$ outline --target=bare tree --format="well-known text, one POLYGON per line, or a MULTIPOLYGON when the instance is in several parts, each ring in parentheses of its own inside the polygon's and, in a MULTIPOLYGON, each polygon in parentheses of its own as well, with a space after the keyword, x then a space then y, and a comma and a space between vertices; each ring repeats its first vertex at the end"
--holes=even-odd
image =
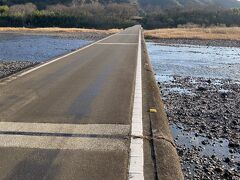
POLYGON ((35 5, 31 3, 27 3, 23 5, 14 5, 9 8, 9 14, 14 15, 23 15, 30 14, 37 10, 37 9, 36 5, 35 5))
POLYGON ((71 9, 69 7, 61 4, 56 4, 58 5, 53 5, 47 6, 46 10, 54 12, 59 12, 57 13, 63 12, 67 12, 71 9))
POLYGON ((106 6, 106 11, 108 14, 108 15, 117 17, 118 18, 125 19, 129 19, 133 16, 134 16, 138 15, 138 11, 137 7, 133 5, 125 4, 126 3, 122 4, 113 3, 106 6))

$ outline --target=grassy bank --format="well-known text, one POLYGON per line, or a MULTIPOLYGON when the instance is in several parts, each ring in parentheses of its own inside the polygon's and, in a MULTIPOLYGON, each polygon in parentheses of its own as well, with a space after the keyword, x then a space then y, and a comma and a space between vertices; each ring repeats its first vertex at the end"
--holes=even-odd
POLYGON ((145 33, 145 37, 149 39, 191 39, 210 40, 236 40, 240 41, 240 27, 214 27, 210 28, 180 28, 164 29, 146 30, 145 33))
POLYGON ((56 27, 46 28, 23 28, 5 27, 0 27, 0 32, 24 32, 41 33, 97 33, 110 34, 119 32, 119 29, 115 29, 101 30, 94 29, 76 28, 60 28, 56 27))
MULTIPOLYGON (((231 40, 240 41, 240 27, 213 27, 209 28, 168 28, 149 30, 145 30, 144 32, 145 38, 150 39, 188 39, 211 40, 231 40)), ((100 30, 96 29, 76 28, 60 28, 56 27, 42 28, 24 28, 4 27, 0 27, 0 32, 17 32, 22 33, 20 32, 41 33, 70 33, 68 34, 75 33, 86 33, 103 34, 107 34, 105 35, 116 33, 120 31, 120 29, 116 29, 100 30)))

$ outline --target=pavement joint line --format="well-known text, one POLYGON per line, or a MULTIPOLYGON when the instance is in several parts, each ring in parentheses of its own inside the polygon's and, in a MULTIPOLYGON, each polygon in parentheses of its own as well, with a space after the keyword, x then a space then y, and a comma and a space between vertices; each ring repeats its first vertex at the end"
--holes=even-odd
POLYGON ((117 35, 123 31, 121 31, 119 32, 111 35, 97 41, 83 47, 81 47, 81 48, 69 53, 57 58, 47 61, 46 62, 35 67, 16 75, 12 74, 14 75, 7 77, 7 79, 4 79, 0 81, 0 85, 3 85, 7 83, 5 82, 10 82, 18 78, 19 77, 20 77, 24 76, 41 68, 48 65, 53 63, 64 58, 74 54, 81 51, 94 45, 100 42, 108 39, 116 35, 117 35))
POLYGON ((45 136, 66 137, 70 137, 87 138, 96 138, 113 139, 128 139, 130 138, 126 135, 119 134, 115 135, 103 134, 85 134, 67 133, 55 133, 37 132, 31 132, 21 131, 23 132, 15 131, 0 131, 0 135, 13 135, 18 136, 16 135, 31 136, 45 136))
POLYGON ((0 132, 6 131, 7 132, 23 132, 40 133, 50 133, 55 134, 53 133, 68 134, 93 134, 112 135, 118 135, 120 134, 125 135, 129 135, 130 125, 110 124, 80 124, 50 123, 40 123, 20 122, 0 122, 0 132))
POLYGON ((114 151, 118 150, 123 151, 121 150, 127 151, 129 146, 126 146, 126 142, 131 138, 129 133, 130 125, 112 124, 66 124, 42 123, 10 122, 0 122, 0 147, 30 148, 45 149, 53 149, 86 150, 98 150, 102 151, 107 150, 114 151))
POLYGON ((133 108, 132 117, 132 124, 131 137, 132 135, 130 146, 130 155, 129 162, 130 160, 129 167, 129 179, 134 180, 144 180, 144 165, 143 144, 143 139, 137 139, 132 137, 135 136, 143 136, 142 121, 142 71, 141 73, 142 65, 141 38, 141 29, 139 29, 138 48, 137 60, 136 75, 135 83, 134 96, 133 108), (137 125, 134 123, 138 122, 137 125))

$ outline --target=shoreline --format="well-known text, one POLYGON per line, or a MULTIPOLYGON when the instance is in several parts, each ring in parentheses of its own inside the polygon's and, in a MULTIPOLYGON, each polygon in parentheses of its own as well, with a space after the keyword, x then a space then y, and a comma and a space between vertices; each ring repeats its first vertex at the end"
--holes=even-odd
POLYGON ((120 29, 110 29, 104 30, 96 29, 78 28, 61 28, 57 27, 45 28, 27 28, 23 27, 19 28, 13 27, 0 27, 0 32, 30 32, 47 33, 81 33, 85 33, 89 32, 96 33, 105 33, 107 34, 116 33, 120 31, 120 29))
POLYGON ((161 29, 145 30, 144 34, 146 39, 157 43, 176 44, 186 44, 195 45, 212 46, 233 47, 240 47, 240 27, 212 27, 204 28, 190 27, 186 27, 184 28, 165 28, 161 29))
MULTIPOLYGON (((146 41, 151 41, 157 43, 167 44, 171 45, 178 44, 184 44, 206 46, 211 46, 234 47, 240 47, 240 27, 226 28, 218 27, 213 28, 181 28, 163 29, 149 30, 145 30, 144 34, 146 41), (192 34, 194 30, 197 31, 197 35, 192 34), (229 34, 236 31, 237 33, 239 30, 239 34, 235 33, 229 34)), ((60 28, 56 27, 44 28, 26 28, 4 27, 0 27, 0 34, 3 33, 9 34, 13 33, 27 35, 36 35, 53 36, 67 38, 75 38, 93 40, 98 40, 115 33, 119 32, 122 29, 112 29, 102 30, 96 29, 74 28, 60 28)))
POLYGON ((41 63, 39 62, 23 61, 4 61, 0 60, 0 80, 10 76, 19 72, 33 67, 38 65, 39 64, 41 63))
POLYGON ((228 40, 214 39, 216 40, 201 39, 177 38, 154 38, 150 39, 145 39, 149 42, 152 42, 162 44, 173 45, 180 44, 178 45, 185 44, 191 45, 204 46, 208 46, 225 47, 240 47, 240 40, 228 40))
POLYGON ((207 28, 199 27, 187 27, 183 28, 166 28, 149 30, 145 30, 145 37, 150 38, 154 38, 159 39, 157 38, 174 39, 190 39, 209 40, 236 40, 240 41, 240 27, 205 27, 207 28))
POLYGON ((20 28, 4 27, 0 27, 0 34, 13 34, 32 35, 52 36, 58 37, 69 38, 73 38, 91 40, 99 40, 105 37, 118 32, 121 30, 117 29, 101 30, 93 29, 73 28, 20 28))

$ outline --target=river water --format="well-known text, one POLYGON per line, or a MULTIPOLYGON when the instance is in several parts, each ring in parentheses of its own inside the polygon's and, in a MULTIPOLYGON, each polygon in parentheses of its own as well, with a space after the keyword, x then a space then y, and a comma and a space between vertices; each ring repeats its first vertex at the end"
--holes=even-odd
POLYGON ((185 45, 162 45, 154 43, 147 43, 148 51, 155 71, 160 81, 164 78, 160 76, 169 76, 173 75, 186 76, 200 77, 213 78, 227 78, 239 80, 240 78, 240 48, 228 47, 215 47, 207 46, 185 45))
POLYGON ((161 95, 163 100, 179 155, 181 159, 182 168, 186 179, 238 179, 240 176, 240 145, 239 147, 240 138, 240 48, 230 47, 224 47, 202 46, 181 44, 175 45, 161 44, 149 42, 147 44, 148 53, 152 63, 161 92, 161 95))
POLYGON ((33 35, 27 35, 11 33, 0 33, 0 60, 7 61, 24 61, 41 62, 70 52, 81 47, 91 43, 91 41, 81 39, 73 38, 59 37, 55 36, 33 35))

